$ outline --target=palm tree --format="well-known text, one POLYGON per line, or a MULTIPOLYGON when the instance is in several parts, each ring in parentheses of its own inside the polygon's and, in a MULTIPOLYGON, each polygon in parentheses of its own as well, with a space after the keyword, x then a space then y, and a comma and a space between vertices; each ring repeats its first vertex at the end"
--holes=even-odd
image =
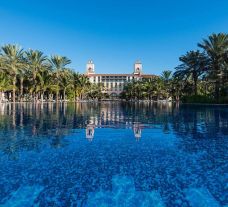
POLYGON ((168 83, 171 79, 172 75, 172 71, 168 70, 166 70, 162 72, 161 77, 165 82, 166 83, 168 83))
POLYGON ((0 54, 0 71, 1 73, 5 73, 4 60, 4 59, 0 54))
POLYGON ((88 79, 85 75, 80 75, 78 81, 78 86, 77 93, 79 94, 77 94, 80 99, 83 99, 83 94, 85 91, 90 85, 90 83, 88 79))
POLYGON ((53 84, 52 75, 52 74, 50 70, 45 70, 41 73, 38 73, 37 76, 38 81, 37 81, 38 83, 35 89, 34 90, 34 91, 39 92, 40 92, 40 97, 42 103, 44 99, 44 95, 47 90, 50 90, 51 91, 55 89, 55 85, 53 84))
POLYGON ((164 70, 166 71, 163 71, 161 75, 161 79, 164 81, 165 87, 166 99, 168 99, 170 94, 171 88, 170 89, 170 84, 172 77, 172 71, 168 70, 164 70))
POLYGON ((12 82, 10 79, 9 75, 8 77, 6 73, 0 73, 0 104, 4 99, 4 94, 5 92, 13 89, 12 82))
POLYGON ((41 80, 42 74, 45 70, 47 70, 48 65, 47 64, 47 58, 43 53, 43 52, 36 50, 30 50, 24 53, 27 55, 25 56, 27 64, 28 70, 31 74, 32 84, 33 85, 32 90, 34 101, 38 99, 36 91, 36 87, 38 87, 38 81, 43 81, 41 80), (39 74, 39 79, 38 77, 39 74))
POLYGON ((10 75, 12 77, 13 89, 12 99, 15 104, 16 98, 16 86, 17 76, 22 69, 23 71, 24 65, 25 67, 23 54, 24 54, 23 50, 17 45, 12 45, 8 44, 8 45, 3 46, 0 55, 2 58, 2 67, 6 73, 10 75))
POLYGON ((124 87, 124 90, 122 96, 123 94, 123 98, 124 97, 128 100, 132 100, 134 95, 133 90, 134 86, 133 82, 131 82, 127 83, 124 87))
POLYGON ((154 83, 154 79, 151 79, 144 81, 145 90, 147 95, 147 99, 150 100, 151 100, 154 94, 154 88, 155 90, 154 83))
POLYGON ((158 101, 161 97, 161 96, 165 95, 166 96, 165 92, 165 88, 163 80, 159 77, 158 77, 155 82, 155 91, 157 98, 158 101))
MULTIPOLYGON (((71 63, 71 60, 64 56, 61 56, 55 55, 51 57, 50 61, 51 67, 55 73, 56 80, 56 82, 57 80, 56 85, 59 86, 60 76, 60 72, 65 69, 66 69, 66 66, 71 63)), ((59 88, 56 92, 56 101, 58 101, 59 97, 59 88)))
POLYGON ((196 51, 190 51, 188 52, 184 55, 179 58, 182 63, 182 64, 176 67, 176 71, 174 74, 174 76, 179 78, 180 79, 185 80, 192 79, 194 83, 194 94, 197 95, 197 90, 198 78, 206 71, 207 67, 207 58, 204 53, 202 53, 198 50, 196 51))
POLYGON ((182 83, 184 82, 177 77, 173 77, 172 81, 171 82, 171 91, 170 91, 174 100, 179 101, 180 99, 180 97, 182 89, 182 83))
POLYGON ((144 83, 144 81, 137 81, 134 86, 135 87, 135 91, 137 99, 139 100, 143 99, 146 93, 145 90, 146 92, 146 87, 144 83))
POLYGON ((101 99, 103 94, 102 95, 102 91, 103 87, 101 83, 97 84, 91 84, 87 89, 87 93, 86 93, 88 98, 97 99, 95 98, 100 99, 101 99))
POLYGON ((77 91, 79 87, 79 83, 80 75, 79 73, 73 73, 72 77, 73 75, 72 80, 73 78, 72 82, 72 86, 74 95, 74 101, 76 101, 77 95, 77 91))
POLYGON ((215 81, 215 96, 216 100, 219 100, 220 94, 220 90, 221 78, 223 77, 224 71, 224 67, 225 57, 227 53, 228 49, 228 34, 222 33, 218 33, 220 34, 213 34, 208 37, 208 39, 203 39, 202 43, 199 43, 198 46, 203 49, 207 54, 209 58, 210 68, 209 74, 215 81))
POLYGON ((59 77, 61 81, 60 80, 60 85, 63 90, 63 100, 66 101, 66 90, 72 88, 73 86, 73 78, 72 71, 71 71, 67 69, 62 69, 64 70, 60 71, 59 77))

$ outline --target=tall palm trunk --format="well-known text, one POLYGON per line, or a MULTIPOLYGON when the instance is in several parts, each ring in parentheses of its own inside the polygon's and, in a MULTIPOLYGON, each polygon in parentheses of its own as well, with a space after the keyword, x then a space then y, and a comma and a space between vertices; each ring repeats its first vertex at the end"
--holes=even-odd
POLYGON ((57 91, 56 94, 56 102, 60 101, 59 100, 59 91, 57 91))
POLYGON ((33 101, 35 104, 36 100, 36 93, 34 91, 33 96, 33 101))
POLYGON ((66 99, 66 89, 64 89, 63 92, 63 100, 65 103, 66 99))
POLYGON ((219 65, 215 64, 215 68, 216 74, 215 73, 216 78, 215 85, 215 98, 218 103, 219 101, 220 95, 219 91, 220 93, 220 78, 218 74, 219 70, 219 65))
POLYGON ((23 83, 24 79, 22 78, 20 78, 20 100, 22 103, 23 99, 23 83))
POLYGON ((198 93, 197 86, 198 84, 197 83, 198 81, 196 77, 194 79, 194 95, 197 95, 198 93))
POLYGON ((13 103, 15 103, 16 99, 16 75, 14 75, 13 80, 13 91, 12 95, 13 103))
MULTIPOLYGON (((34 89, 35 91, 36 89, 36 76, 34 72, 33 76, 32 81, 33 79, 33 85, 35 86, 34 89)), ((33 95, 33 102, 35 103, 37 101, 36 98, 36 92, 34 92, 33 95)))
POLYGON ((219 80, 216 80, 215 85, 215 98, 218 103, 220 96, 219 94, 220 84, 219 80))
POLYGON ((76 90, 74 93, 74 100, 76 103, 76 90))
POLYGON ((44 92, 41 92, 41 102, 43 103, 44 92))
POLYGON ((4 91, 0 91, 0 104, 4 99, 4 91))
POLYGON ((180 98, 179 93, 177 96, 177 100, 179 103, 180 98))

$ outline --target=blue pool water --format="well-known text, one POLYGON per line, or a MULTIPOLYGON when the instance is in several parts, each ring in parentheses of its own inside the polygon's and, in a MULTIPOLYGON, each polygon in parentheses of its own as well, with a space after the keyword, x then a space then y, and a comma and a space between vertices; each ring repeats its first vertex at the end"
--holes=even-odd
POLYGON ((144 104, 140 103, 128 104, 110 102, 112 103, 43 104, 18 104, 14 105, 10 104, 0 105, 0 206, 26 206, 59 206, 98 207, 102 206, 145 207, 171 207, 175 206, 192 207, 228 207, 228 106, 199 106, 162 104, 144 104))

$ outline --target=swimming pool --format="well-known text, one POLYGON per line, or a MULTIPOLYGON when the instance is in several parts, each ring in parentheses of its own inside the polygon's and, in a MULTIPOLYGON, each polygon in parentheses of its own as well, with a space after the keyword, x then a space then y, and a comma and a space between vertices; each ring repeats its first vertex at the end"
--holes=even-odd
POLYGON ((158 207, 171 206, 201 206, 228 206, 227 182, 228 176, 228 107, 224 106, 176 105, 169 103, 136 103, 130 104, 114 102, 100 103, 57 104, 52 103, 40 104, 0 104, 0 206, 86 206, 90 207, 105 206, 154 206, 158 207))

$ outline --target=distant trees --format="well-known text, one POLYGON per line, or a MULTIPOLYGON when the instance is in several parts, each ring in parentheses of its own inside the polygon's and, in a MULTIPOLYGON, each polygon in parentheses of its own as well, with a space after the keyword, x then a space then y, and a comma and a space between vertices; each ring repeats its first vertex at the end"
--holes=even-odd
POLYGON ((224 103, 228 103, 228 34, 222 33, 209 35, 208 39, 205 39, 197 45, 203 50, 190 51, 183 55, 179 59, 181 64, 176 67, 174 73, 168 70, 162 72, 161 76, 152 79, 129 83, 125 88, 123 96, 128 99, 148 99, 150 100, 167 99, 172 97, 172 100, 177 100, 181 99, 188 102, 201 102, 224 103))
POLYGON ((194 88, 194 95, 198 95, 197 89, 201 90, 199 95, 207 95, 207 97, 211 99, 212 102, 228 102, 228 81, 227 76, 228 66, 227 62, 228 48, 228 34, 222 33, 218 34, 213 34, 208 37, 208 39, 203 39, 202 43, 198 44, 199 48, 204 49, 201 53, 200 50, 187 52, 186 55, 179 57, 182 64, 176 67, 176 71, 173 76, 180 80, 179 81, 186 82, 189 86, 193 85, 187 93, 187 88, 182 87, 182 90, 186 97, 191 95, 191 89, 194 88))
POLYGON ((26 75, 25 78, 27 78, 29 84, 30 83, 31 84, 29 88, 29 93, 31 93, 34 100, 34 101, 38 100, 38 96, 40 92, 41 94, 41 99, 43 102, 43 95, 44 91, 43 90, 41 90, 45 88, 41 86, 45 85, 44 84, 44 80, 47 75, 49 68, 47 60, 47 56, 44 55, 43 52, 36 50, 28 50, 30 51, 25 51, 25 56, 24 54, 26 65, 26 67, 25 68, 27 73, 24 75, 26 75))
POLYGON ((60 100, 59 99, 59 94, 61 87, 63 90, 63 98, 65 101, 66 88, 66 80, 68 76, 68 80, 67 81, 71 81, 69 79, 69 72, 67 72, 66 66, 71 63, 71 59, 70 61, 67 57, 57 56, 59 55, 55 55, 53 56, 52 56, 50 60, 49 60, 51 68, 53 72, 54 79, 56 82, 55 87, 56 85, 56 101, 60 100), (64 84, 65 82, 65 86, 64 84))
POLYGON ((164 82, 161 77, 157 76, 155 76, 149 79, 144 79, 139 81, 135 81, 131 82, 126 85, 122 94, 121 97, 128 100, 144 100, 142 99, 151 100, 158 100, 162 98, 166 98, 165 87, 164 82))
MULTIPOLYGON (((170 100, 194 102, 228 103, 228 34, 224 33, 220 33, 211 35, 198 44, 199 49, 194 51, 192 50, 183 55, 179 59, 181 64, 176 67, 174 72, 169 70, 163 71, 160 76, 156 76, 138 81, 127 82, 124 87, 124 90, 120 97, 127 100, 139 100, 143 99, 152 100, 170 100)), ((0 51, 0 101, 2 101, 4 94, 9 101, 38 101, 51 100, 59 101, 87 99, 102 99, 108 95, 101 92, 106 88, 101 84, 91 84, 86 76, 75 72, 67 67, 72 61, 64 56, 54 55, 49 58, 43 52, 36 50, 29 50, 27 51, 16 45, 9 44, 2 47, 0 51)))
POLYGON ((9 44, 2 47, 0 51, 0 101, 4 100, 2 99, 4 94, 8 100, 13 102, 20 101, 25 101, 42 102, 45 100, 51 101, 55 99, 56 103, 60 100, 65 101, 68 99, 75 100, 90 97, 89 90, 94 88, 93 84, 90 84, 86 76, 77 73, 67 67, 72 62, 65 56, 54 55, 49 58, 42 52, 37 50, 30 50, 26 51, 17 45, 11 45, 9 44))
POLYGON ((176 72, 174 73, 174 77, 175 76, 183 81, 192 80, 194 84, 194 94, 197 95, 198 80, 201 75, 207 70, 208 66, 208 60, 205 54, 200 52, 199 50, 195 51, 190 51, 188 52, 184 55, 179 58, 179 59, 182 63, 182 64, 176 67, 176 72))
POLYGON ((224 86, 225 85, 221 86, 221 83, 227 82, 227 73, 228 69, 227 65, 228 47, 228 34, 221 33, 217 34, 212 34, 208 39, 204 39, 203 42, 198 44, 198 46, 204 50, 206 52, 209 59, 208 63, 209 65, 209 69, 207 75, 208 79, 209 79, 215 83, 215 96, 216 100, 219 100, 221 94, 220 93, 224 86))
POLYGON ((2 50, 0 54, 1 56, 1 69, 5 74, 6 75, 10 76, 12 80, 12 99, 14 103, 16 99, 16 87, 17 77, 21 77, 21 75, 23 72, 25 64, 23 54, 24 54, 23 51, 19 46, 15 45, 9 45, 9 44, 2 47, 2 50))

